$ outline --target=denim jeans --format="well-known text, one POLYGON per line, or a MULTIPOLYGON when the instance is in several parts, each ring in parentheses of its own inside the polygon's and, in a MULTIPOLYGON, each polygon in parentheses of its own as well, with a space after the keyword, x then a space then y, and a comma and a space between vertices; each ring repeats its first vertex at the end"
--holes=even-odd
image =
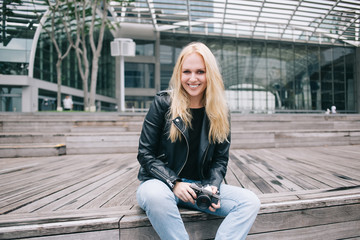
POLYGON ((184 240, 189 239, 189 237, 179 212, 178 206, 196 209, 207 213, 225 217, 217 231, 216 240, 228 239, 227 240, 245 239, 256 217, 260 207, 260 201, 254 193, 246 189, 234 186, 223 184, 220 187, 220 203, 221 207, 214 212, 199 209, 195 203, 195 205, 189 202, 184 202, 177 198, 169 187, 161 181, 156 179, 152 179, 141 183, 137 191, 137 200, 139 205, 146 213, 154 229, 163 240, 184 240))

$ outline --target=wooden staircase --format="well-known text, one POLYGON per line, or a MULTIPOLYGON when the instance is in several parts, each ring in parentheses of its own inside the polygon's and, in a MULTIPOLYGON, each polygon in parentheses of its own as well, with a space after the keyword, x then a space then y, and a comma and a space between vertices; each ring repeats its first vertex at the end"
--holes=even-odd
MULTIPOLYGON (((0 118, 0 157, 19 157, 52 156, 67 154, 127 153, 137 152, 138 141, 145 114, 94 113, 29 113, 11 114, 1 113, 0 118)), ((231 118, 232 130, 232 149, 274 148, 283 147, 325 146, 338 145, 351 145, 360 143, 360 115, 356 114, 352 115, 294 114, 264 114, 254 115, 232 114, 231 118)))

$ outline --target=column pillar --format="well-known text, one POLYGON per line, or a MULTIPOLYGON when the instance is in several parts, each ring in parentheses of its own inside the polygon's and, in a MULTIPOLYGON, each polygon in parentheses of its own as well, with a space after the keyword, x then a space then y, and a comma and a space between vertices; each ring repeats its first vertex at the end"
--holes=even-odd
POLYGON ((356 107, 357 113, 360 113, 360 47, 357 47, 356 50, 355 73, 354 72, 355 76, 354 76, 356 91, 356 107))

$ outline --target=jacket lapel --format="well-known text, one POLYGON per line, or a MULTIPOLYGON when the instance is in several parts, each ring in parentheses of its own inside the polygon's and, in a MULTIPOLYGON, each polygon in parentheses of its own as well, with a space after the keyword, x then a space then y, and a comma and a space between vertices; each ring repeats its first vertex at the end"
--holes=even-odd
POLYGON ((202 127, 201 132, 200 143, 199 147, 200 147, 199 155, 199 159, 203 160, 204 156, 205 158, 204 154, 206 154, 209 144, 208 134, 209 132, 209 120, 205 112, 203 119, 202 127))
POLYGON ((183 121, 180 117, 176 117, 178 118, 173 119, 173 122, 176 126, 182 133, 185 137, 187 142, 188 140, 189 142, 189 132, 185 125, 183 121))

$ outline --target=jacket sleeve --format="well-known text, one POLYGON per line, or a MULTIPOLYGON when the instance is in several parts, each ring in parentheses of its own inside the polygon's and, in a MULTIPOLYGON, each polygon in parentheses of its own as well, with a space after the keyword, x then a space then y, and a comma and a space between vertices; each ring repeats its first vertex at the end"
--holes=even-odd
POLYGON ((215 147, 209 172, 209 178, 206 179, 202 181, 203 186, 204 185, 210 185, 215 186, 219 189, 220 185, 224 179, 224 178, 226 174, 229 157, 229 153, 231 138, 231 134, 229 134, 227 141, 225 141, 221 143, 216 143, 215 147))
POLYGON ((161 94, 157 94, 145 118, 142 129, 139 141, 139 145, 137 158, 141 166, 146 173, 152 177, 160 180, 164 182, 172 189, 174 186, 176 180, 180 180, 176 173, 166 166, 166 164, 162 161, 161 156, 157 156, 157 153, 162 152, 158 149, 161 147, 161 140, 164 134, 167 134, 164 131, 164 127, 167 119, 166 115, 168 112, 169 107, 168 96, 165 93, 161 94))

